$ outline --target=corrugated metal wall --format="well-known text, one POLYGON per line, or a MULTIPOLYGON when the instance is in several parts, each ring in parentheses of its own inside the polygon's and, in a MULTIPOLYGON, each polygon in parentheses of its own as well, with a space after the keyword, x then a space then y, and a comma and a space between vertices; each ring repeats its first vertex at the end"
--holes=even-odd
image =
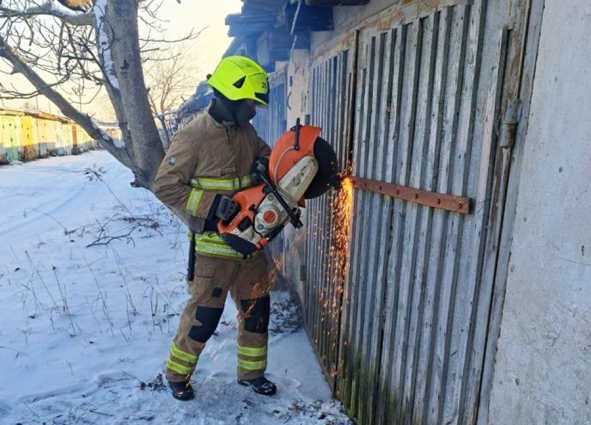
MULTIPOLYGON (((276 142, 287 129, 286 116, 286 106, 287 102, 286 89, 286 75, 285 70, 281 70, 269 76, 270 93, 269 94, 269 108, 257 108, 257 113, 253 121, 253 125, 257 131, 258 135, 272 147, 276 142)), ((284 234, 279 234, 269 245, 271 255, 276 263, 280 263, 283 261, 282 254, 284 242, 284 234)))
POLYGON ((269 79, 270 90, 269 97, 269 108, 257 108, 257 114, 253 120, 253 124, 260 137, 272 146, 287 129, 286 116, 285 110, 287 102, 286 95, 286 74, 283 69, 271 75, 269 79))
MULTIPOLYGON (((303 303, 307 327, 329 380, 334 386, 337 370, 341 321, 341 310, 344 280, 341 267, 345 264, 335 251, 336 234, 337 230, 332 208, 335 194, 331 192, 324 196, 307 201, 306 215, 307 245, 307 255, 303 303)), ((352 122, 351 118, 354 59, 352 53, 355 37, 349 37, 339 45, 343 50, 328 58, 319 59, 311 74, 312 112, 311 124, 323 128, 321 135, 335 148, 340 164, 346 165, 350 156, 349 142, 352 122)))
POLYGON ((311 82, 312 98, 311 124, 323 126, 323 134, 336 148, 343 163, 352 147, 353 176, 406 186, 432 192, 469 197, 473 204, 469 215, 458 214, 359 189, 355 189, 348 273, 345 282, 339 282, 337 269, 331 264, 334 225, 329 196, 312 202, 308 211, 308 239, 306 269, 306 324, 328 376, 340 398, 360 424, 472 424, 476 421, 486 347, 494 270, 483 273, 486 264, 494 263, 498 235, 487 233, 491 223, 492 194, 499 195, 495 177, 503 117, 510 98, 518 93, 527 1, 497 0, 470 6, 447 7, 436 10, 415 4, 386 13, 314 56, 311 82))

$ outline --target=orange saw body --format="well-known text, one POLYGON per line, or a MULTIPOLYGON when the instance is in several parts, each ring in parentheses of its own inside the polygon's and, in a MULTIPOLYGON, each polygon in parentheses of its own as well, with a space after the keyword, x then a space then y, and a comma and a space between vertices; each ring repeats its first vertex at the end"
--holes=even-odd
POLYGON ((313 126, 301 126, 297 122, 295 127, 283 134, 273 147, 269 160, 269 176, 261 176, 264 183, 236 193, 233 198, 239 207, 239 213, 228 223, 221 221, 217 224, 218 231, 227 244, 245 256, 263 248, 270 241, 279 234, 289 221, 297 228, 302 226, 300 219, 301 209, 305 204, 305 200, 317 197, 328 191, 331 186, 339 188, 338 166, 335 152, 325 140, 319 137, 321 129, 313 126))

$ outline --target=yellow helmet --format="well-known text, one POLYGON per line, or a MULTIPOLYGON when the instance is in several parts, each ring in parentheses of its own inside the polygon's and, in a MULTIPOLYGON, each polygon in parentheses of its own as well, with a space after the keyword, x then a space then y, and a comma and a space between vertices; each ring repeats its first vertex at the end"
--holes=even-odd
POLYGON ((242 56, 229 56, 222 59, 213 73, 207 82, 209 86, 218 91, 224 96, 230 100, 234 101, 246 99, 250 99, 255 101, 260 105, 268 108, 269 95, 267 74, 261 66, 250 58, 242 56))

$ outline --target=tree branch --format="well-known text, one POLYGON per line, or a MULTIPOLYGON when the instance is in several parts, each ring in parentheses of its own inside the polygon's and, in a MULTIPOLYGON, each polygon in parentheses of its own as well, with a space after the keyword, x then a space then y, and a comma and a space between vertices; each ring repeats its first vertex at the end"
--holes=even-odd
POLYGON ((4 39, 0 37, 0 56, 6 59, 13 67, 16 72, 20 73, 42 94, 54 103, 64 115, 79 123, 89 135, 95 139, 103 139, 107 141, 112 141, 112 139, 92 122, 88 116, 82 114, 72 107, 66 99, 49 85, 34 71, 27 65, 13 49, 6 45, 4 39))
POLYGON ((52 16, 76 26, 80 26, 93 25, 94 21, 92 13, 87 13, 75 12, 64 7, 60 7, 54 3, 49 1, 39 6, 33 7, 26 10, 16 10, 0 6, 0 17, 10 18, 17 17, 25 17, 23 18, 38 16, 52 16))

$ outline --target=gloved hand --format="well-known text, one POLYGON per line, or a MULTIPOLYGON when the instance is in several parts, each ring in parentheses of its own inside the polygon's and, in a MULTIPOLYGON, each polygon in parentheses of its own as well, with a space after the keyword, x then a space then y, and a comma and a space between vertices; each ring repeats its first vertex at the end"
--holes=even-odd
POLYGON ((266 158, 256 158, 251 166, 250 170, 250 174, 254 185, 258 185, 264 182, 260 176, 263 175, 269 178, 268 170, 269 160, 266 158))
POLYGON ((227 223, 231 222, 234 218, 239 212, 239 206, 231 197, 223 195, 216 195, 217 206, 213 215, 218 218, 223 221, 221 222, 227 223))

